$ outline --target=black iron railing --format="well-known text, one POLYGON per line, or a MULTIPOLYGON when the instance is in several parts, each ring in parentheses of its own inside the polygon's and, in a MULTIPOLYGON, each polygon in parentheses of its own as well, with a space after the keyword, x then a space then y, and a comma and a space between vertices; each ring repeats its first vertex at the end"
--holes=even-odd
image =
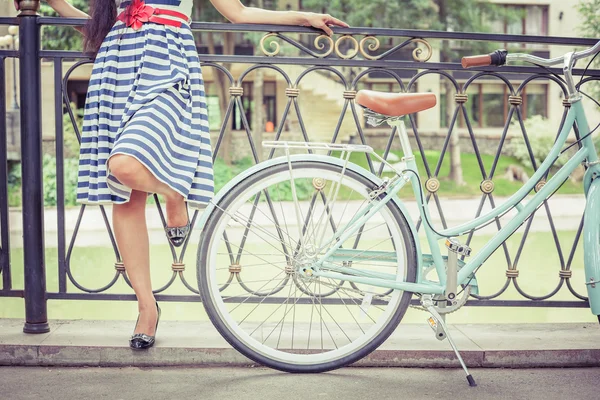
MULTIPOLYGON (((405 91, 412 91, 424 76, 436 74, 449 80, 456 91, 455 108, 440 147, 440 159, 431 165, 424 156, 426 148, 414 115, 410 119, 415 144, 422 155, 427 177, 428 202, 439 211, 444 226, 446 221, 438 192, 440 168, 447 155, 453 129, 459 119, 463 119, 481 174, 481 202, 473 217, 480 214, 486 201, 494 204, 493 181, 498 174, 497 161, 504 148, 510 121, 515 118, 522 125, 522 92, 532 81, 541 79, 558 86, 566 93, 563 83, 551 74, 561 74, 560 69, 542 70, 532 66, 510 66, 502 69, 486 68, 465 72, 459 64, 428 61, 434 50, 430 44, 431 40, 495 42, 501 46, 506 43, 526 43, 565 46, 565 53, 573 46, 593 46, 597 41, 592 39, 362 28, 337 29, 335 38, 330 39, 309 28, 268 25, 245 25, 193 23, 192 30, 218 34, 226 31, 264 33, 259 45, 264 55, 252 56, 201 54, 202 66, 223 74, 230 87, 228 104, 217 140, 213 143, 214 157, 222 156, 224 140, 234 107, 242 111, 243 85, 253 70, 264 68, 272 69, 287 83, 286 104, 275 128, 275 140, 281 137, 284 124, 292 109, 297 114, 300 136, 305 140, 311 140, 311 132, 307 131, 298 102, 299 88, 310 72, 319 71, 332 75, 343 88, 343 105, 337 126, 331 133, 331 142, 339 141, 338 133, 345 114, 350 110, 356 125, 356 140, 369 144, 369 138, 353 100, 357 87, 374 74, 391 78, 405 91), (501 129, 493 165, 487 169, 482 161, 478 141, 465 106, 467 89, 472 83, 492 77, 505 86, 509 100, 507 121, 501 129), (281 56, 270 43, 275 40, 295 50, 294 56, 281 56), (382 52, 377 52, 380 37, 393 37, 398 44, 382 52), (302 66, 306 68, 294 80, 280 65, 302 66), (244 71, 236 78, 222 64, 243 65, 244 71), (397 59, 393 54, 412 49, 413 60, 397 59), (296 38, 298 34, 318 40, 309 44, 296 38), (516 77, 521 84, 512 86, 516 77)), ((0 26, 20 25, 20 51, 0 50, 0 81, 5 82, 5 61, 18 56, 20 65, 23 234, 25 288, 14 288, 11 275, 6 143, 6 92, 0 92, 0 184, 0 272, 2 276, 1 296, 25 297, 26 311, 25 332, 47 332, 46 299, 134 300, 133 293, 108 293, 121 278, 129 284, 104 207, 100 210, 113 247, 115 272, 111 279, 95 288, 86 287, 75 278, 70 268, 71 255, 86 206, 81 206, 78 220, 73 227, 67 226, 64 201, 63 107, 67 108, 73 124, 75 119, 66 90, 68 79, 75 69, 92 61, 81 52, 40 50, 40 25, 81 25, 81 20, 48 18, 24 14, 18 18, 0 18, 0 26), (55 134, 57 209, 58 290, 47 291, 45 285, 43 206, 41 154, 40 59, 51 61, 54 67, 55 134), (79 59, 64 75, 65 60, 79 59), (74 230, 72 236, 66 236, 67 228, 74 230)), ((480 306, 587 307, 586 297, 571 286, 571 267, 581 233, 582 223, 568 248, 562 248, 552 221, 552 212, 546 203, 546 211, 554 241, 547 245, 556 247, 561 262, 554 267, 559 273, 556 287, 545 295, 532 295, 519 287, 517 264, 533 218, 528 221, 519 249, 515 254, 504 245, 502 251, 506 259, 505 284, 497 293, 477 295, 466 304, 480 306), (497 299, 512 284, 524 299, 513 300, 497 299), (572 300, 551 300, 565 285, 572 300)), ((156 293, 159 300, 200 301, 197 290, 186 278, 184 259, 187 243, 179 254, 172 248, 172 276, 156 293), (164 294, 178 278, 189 291, 188 295, 164 294)), ((248 121, 242 112, 242 121, 253 160, 260 159, 248 121)), ((588 69, 583 84, 600 79, 600 70, 588 69)), ((394 142, 395 132, 391 130, 382 153, 387 157, 394 142)), ((377 170, 370 158, 366 161, 373 172, 382 174, 382 167, 377 170)), ((243 279, 243 271, 233 271, 237 279, 243 279)), ((157 200, 156 206, 164 223, 164 216, 157 200)), ((524 142, 532 152, 525 131, 524 142)), ((582 69, 576 69, 573 75, 582 75, 582 69)), ((565 103, 563 122, 567 111, 565 103)))

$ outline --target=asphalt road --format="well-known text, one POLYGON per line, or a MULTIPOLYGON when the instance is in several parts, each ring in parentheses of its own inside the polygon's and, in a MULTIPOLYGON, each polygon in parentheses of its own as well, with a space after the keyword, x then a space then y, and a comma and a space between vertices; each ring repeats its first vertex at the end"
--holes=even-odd
POLYGON ((471 371, 479 387, 469 387, 461 369, 347 368, 317 375, 294 375, 261 368, 80 368, 0 367, 0 400, 40 399, 63 400, 108 399, 112 400, 183 399, 283 399, 287 400, 302 399, 412 399, 512 399, 543 400, 566 399, 598 399, 600 384, 600 368, 570 369, 475 369, 471 371))

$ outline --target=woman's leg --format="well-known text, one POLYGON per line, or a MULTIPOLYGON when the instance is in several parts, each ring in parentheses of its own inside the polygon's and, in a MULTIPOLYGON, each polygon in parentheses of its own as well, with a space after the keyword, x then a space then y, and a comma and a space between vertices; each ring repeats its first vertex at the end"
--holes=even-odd
POLYGON ((133 157, 122 154, 115 154, 109 158, 109 170, 121 183, 137 191, 162 194, 166 201, 167 225, 171 227, 176 226, 185 226, 188 220, 184 199, 181 195, 159 180, 141 163, 133 157))
POLYGON ((154 336, 157 319, 157 312, 154 296, 152 292, 149 263, 149 241, 145 215, 145 208, 147 193, 133 189, 129 202, 122 204, 113 204, 113 225, 118 247, 124 263, 125 268, 138 300, 139 316, 139 321, 134 333, 143 333, 154 336))

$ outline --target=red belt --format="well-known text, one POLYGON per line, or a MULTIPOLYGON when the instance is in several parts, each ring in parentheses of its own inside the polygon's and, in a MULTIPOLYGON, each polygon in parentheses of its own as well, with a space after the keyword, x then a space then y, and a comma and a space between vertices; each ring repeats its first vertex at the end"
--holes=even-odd
POLYGON ((189 17, 187 15, 172 10, 166 9, 155 8, 145 4, 143 0, 133 0, 117 17, 118 20, 123 22, 127 26, 137 30, 141 27, 144 22, 149 22, 173 26, 177 27, 181 27, 183 21, 178 21, 167 18, 160 17, 157 15, 165 15, 175 17, 185 21, 189 21, 189 17))

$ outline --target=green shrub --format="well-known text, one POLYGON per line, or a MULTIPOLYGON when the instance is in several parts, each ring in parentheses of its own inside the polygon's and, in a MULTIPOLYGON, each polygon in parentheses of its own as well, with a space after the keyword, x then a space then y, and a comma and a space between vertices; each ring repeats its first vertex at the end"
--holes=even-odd
MULTIPOLYGON (((57 192, 56 188, 57 183, 56 176, 56 158, 46 153, 43 158, 43 176, 44 202, 45 206, 57 206, 57 192)), ((64 170, 64 203, 68 206, 76 205, 77 184, 78 170, 78 159, 74 158, 65 158, 63 166, 64 170)))
MULTIPOLYGON (((57 206, 56 158, 48 154, 44 154, 42 161, 43 196, 45 206, 57 206)), ((65 205, 76 205, 77 178, 78 174, 78 159, 74 158, 66 158, 64 161, 64 191, 65 205)), ((21 207, 22 188, 21 163, 13 165, 8 176, 9 206, 14 207, 21 207)))
MULTIPOLYGON (((64 113, 63 116, 63 140, 64 156, 67 158, 78 158, 80 146, 79 142, 75 133, 75 129, 68 113, 64 113)), ((80 133, 82 128, 84 109, 76 109, 74 103, 71 103, 71 109, 74 111, 75 121, 78 126, 80 133)))
MULTIPOLYGON (((556 126, 546 119, 539 115, 536 115, 525 120, 524 125, 536 164, 539 167, 549 153, 554 143, 557 132, 556 126)), ((507 148, 516 159, 527 168, 533 168, 532 161, 521 130, 517 121, 513 121, 509 130, 514 136, 507 148)), ((554 167, 561 167, 568 159, 568 154, 559 157, 554 164, 554 167)))
MULTIPOLYGON (((228 166, 222 159, 218 158, 214 161, 214 171, 215 193, 222 189, 227 183, 238 175, 254 165, 254 161, 250 157, 246 157, 228 166)), ((277 189, 269 188, 269 193, 273 201, 290 201, 293 199, 291 190, 291 186, 288 181, 278 185, 277 189)), ((300 200, 307 200, 313 192, 313 187, 311 182, 304 180, 300 180, 296 181, 296 194, 300 200)), ((265 197, 263 196, 260 201, 264 201, 265 197)))
MULTIPOLYGON (((236 176, 254 165, 253 161, 249 156, 230 165, 225 164, 222 159, 217 159, 214 164, 214 172, 215 192, 217 192, 236 176)), ((46 153, 43 157, 43 193, 45 206, 57 206, 56 158, 46 153)), ((73 157, 64 158, 64 202, 66 206, 76 205, 78 169, 78 159, 73 157)), ((21 189, 22 185, 21 174, 21 164, 15 164, 10 170, 8 179, 9 195, 9 206, 16 207, 21 206, 21 189)), ((277 190, 270 190, 273 201, 292 201, 292 194, 290 184, 286 182, 279 185, 277 190)), ((308 200, 313 190, 311 182, 299 179, 296 183, 297 194, 300 200, 308 200)), ((148 203, 154 203, 153 196, 148 196, 148 203)), ((162 202, 161 195, 158 199, 162 202)))
POLYGON ((214 161, 213 170, 215 189, 215 193, 217 192, 236 176, 254 165, 254 161, 250 157, 246 157, 235 162, 231 165, 227 165, 222 159, 218 158, 214 161))
POLYGON ((8 201, 10 207, 17 207, 21 205, 21 184, 22 180, 21 169, 21 164, 19 163, 17 164, 13 164, 8 174, 8 201))

